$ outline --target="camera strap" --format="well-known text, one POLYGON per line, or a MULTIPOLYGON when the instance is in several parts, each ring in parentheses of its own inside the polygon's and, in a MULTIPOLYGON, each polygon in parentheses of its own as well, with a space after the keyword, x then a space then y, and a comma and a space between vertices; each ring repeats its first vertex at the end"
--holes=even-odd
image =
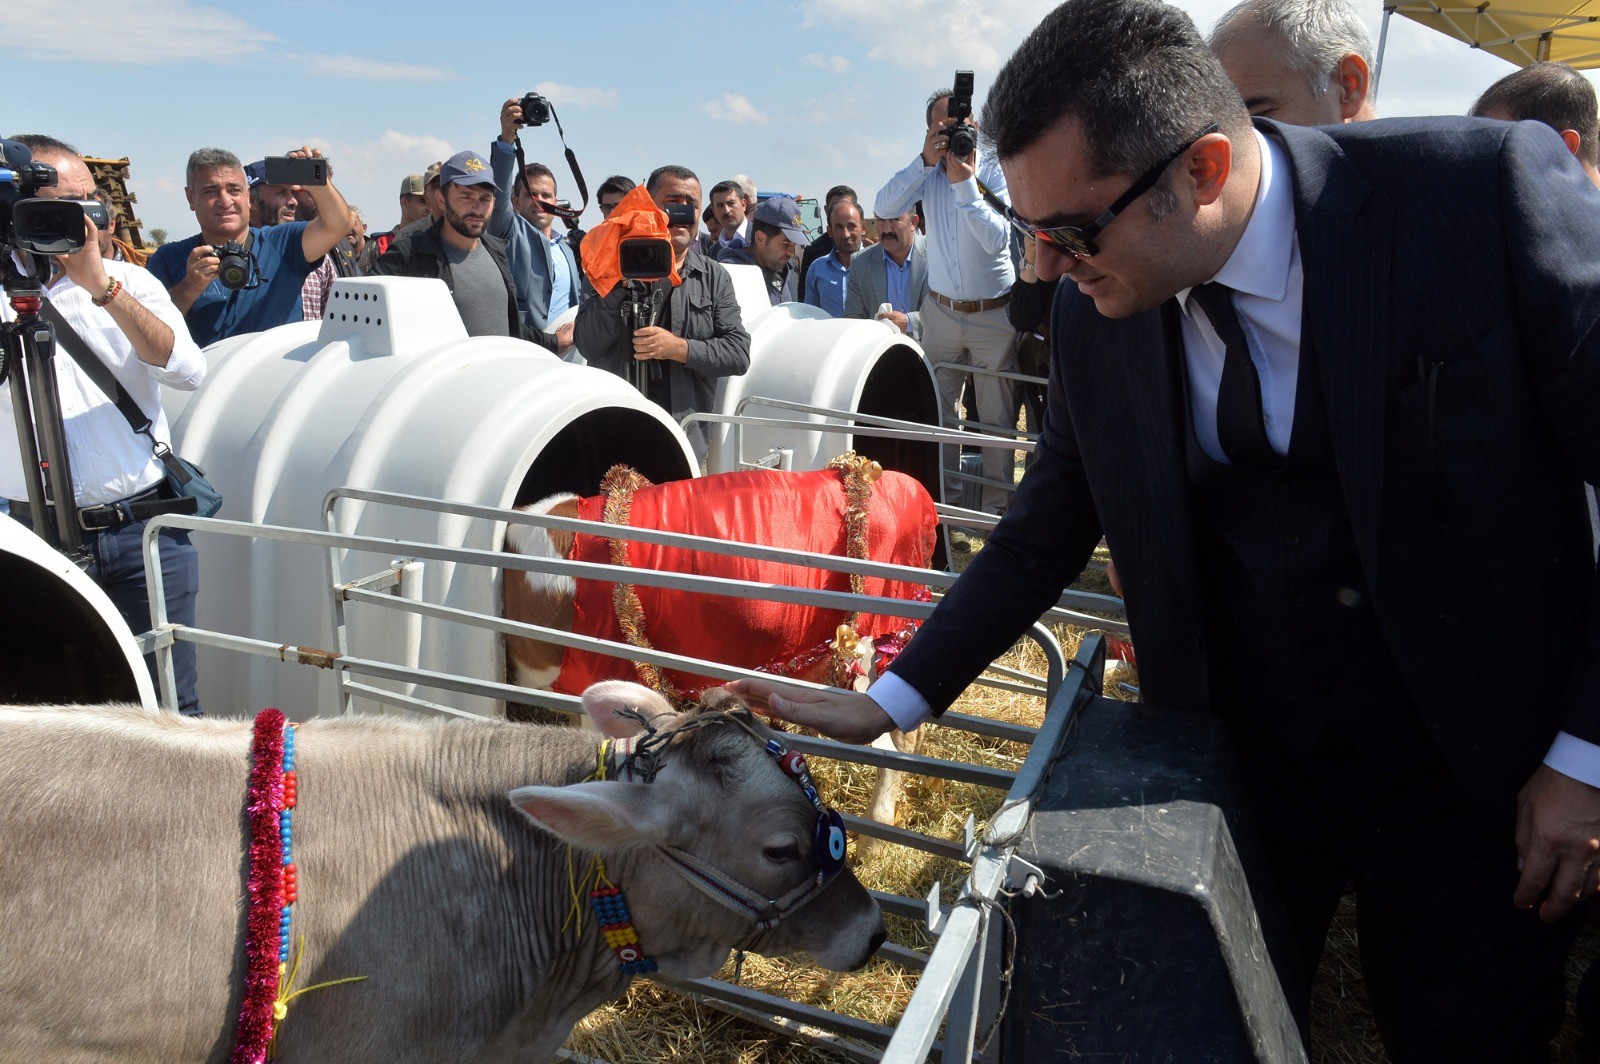
POLYGON ((191 475, 169 448, 153 437, 153 420, 147 416, 106 365, 92 350, 48 298, 42 298, 39 315, 54 327, 58 344, 91 380, 114 404, 135 434, 143 434, 150 443, 153 452, 169 475, 181 483, 187 483, 191 475))
POLYGON ((54 327, 58 344, 102 392, 113 401, 135 433, 148 433, 152 423, 107 366, 93 352, 49 299, 44 297, 41 302, 40 315, 54 327))
MULTIPOLYGON (((574 152, 566 143, 561 122, 553 104, 550 107, 552 117, 557 128, 567 162, 575 180, 582 202, 578 208, 563 208, 552 204, 542 207, 546 212, 569 221, 577 221, 587 207, 589 200, 589 192, 574 152)), ((526 184, 526 162, 519 134, 514 141, 519 174, 524 182, 525 191, 533 198, 533 194, 526 184)), ((542 198, 539 202, 544 205, 542 198)))

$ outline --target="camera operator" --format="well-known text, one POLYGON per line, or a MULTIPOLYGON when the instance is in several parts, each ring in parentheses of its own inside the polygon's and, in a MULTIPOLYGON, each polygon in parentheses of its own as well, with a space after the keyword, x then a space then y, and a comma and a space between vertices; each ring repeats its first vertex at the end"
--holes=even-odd
MULTIPOLYGON (((650 361, 659 372, 653 374, 645 393, 679 420, 688 413, 712 410, 716 379, 743 374, 749 367, 750 343, 727 270, 700 252, 695 239, 700 209, 700 183, 692 170, 670 164, 653 171, 646 183, 647 194, 659 208, 672 203, 689 206, 686 223, 668 226, 675 268, 682 282, 671 288, 657 325, 629 331, 619 309, 628 294, 622 284, 580 306, 573 337, 589 364, 627 377, 631 362, 650 361)), ((703 426, 696 424, 685 430, 698 458, 703 458, 709 442, 703 426)), ((638 190, 633 191, 590 236, 591 242, 605 225, 618 225, 630 212, 625 209, 638 190)), ((593 261, 589 242, 585 242, 586 257, 593 261)))
MULTIPOLYGON (((264 228, 250 226, 249 188, 243 167, 235 155, 219 149, 200 149, 189 157, 186 173, 185 195, 200 224, 200 234, 159 248, 149 261, 149 270, 165 284, 196 342, 204 347, 220 339, 303 320, 302 285, 327 254, 349 232, 351 221, 345 200, 331 183, 319 186, 291 186, 296 199, 304 195, 317 206, 317 219, 309 222, 288 222, 264 228), (222 248, 231 243, 239 245, 248 269, 239 287, 228 287, 218 270, 224 265, 222 248)), ((320 157, 320 151, 304 148, 288 153, 291 158, 320 157)))
MULTIPOLYGON (((949 114, 953 90, 936 91, 927 102, 925 135, 920 153, 876 194, 874 214, 887 218, 903 216, 921 199, 925 221, 929 291, 921 307, 922 345, 931 362, 949 362, 995 370, 1014 370, 1014 333, 1004 312, 1015 277, 1010 251, 1010 227, 1005 217, 988 204, 978 189, 979 181, 1003 201, 1007 184, 997 161, 986 156, 976 141, 976 125, 969 115, 952 124, 949 114), (964 155, 951 150, 951 137, 959 132, 971 150, 964 155)), ((954 425, 963 386, 971 379, 978 420, 1001 424, 1014 406, 1011 381, 989 375, 942 370, 937 373, 945 419, 954 425)), ((998 514, 1003 510, 1007 494, 1000 488, 964 486, 958 481, 947 481, 947 502, 998 514)), ((1014 476, 1012 451, 983 447, 983 476, 1009 484, 1014 476)), ((956 468, 958 447, 944 447, 946 473, 956 468)))
MULTIPOLYGON (((64 351, 53 358, 84 544, 91 558, 87 573, 105 590, 135 633, 147 630, 151 620, 141 545, 146 518, 160 511, 160 502, 170 498, 163 470, 147 438, 134 432, 115 404, 64 351)), ((141 266, 101 257, 98 229, 85 217, 85 245, 78 253, 37 260, 45 296, 151 420, 151 434, 163 443, 170 443, 170 430, 160 402, 160 384, 191 391, 204 379, 205 361, 163 286, 141 266)), ((172 623, 194 625, 199 561, 186 531, 165 528, 158 537, 167 614, 172 623)), ((33 527, 9 384, 0 379, 0 463, 0 496, 7 498, 12 518, 33 527)), ((24 135, 13 138, 28 146, 35 160, 57 168, 58 184, 37 189, 41 198, 90 199, 96 191, 88 168, 74 149, 50 137, 24 135)), ((198 716, 194 644, 180 641, 173 649, 181 712, 198 716)), ((8 303, 0 302, 0 321, 15 319, 8 303)), ((154 655, 146 658, 154 676, 154 655)))

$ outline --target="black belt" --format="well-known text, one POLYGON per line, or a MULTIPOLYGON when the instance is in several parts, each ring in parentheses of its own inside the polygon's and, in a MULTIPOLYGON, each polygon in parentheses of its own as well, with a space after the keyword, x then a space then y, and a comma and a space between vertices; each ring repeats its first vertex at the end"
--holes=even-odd
MULTIPOLYGON (((162 514, 178 512, 194 512, 196 503, 192 499, 171 497, 166 494, 164 482, 153 487, 112 503, 83 507, 78 510, 78 524, 83 531, 95 533, 111 530, 126 524, 138 522, 162 514)), ((33 527, 31 507, 26 501, 9 500, 10 513, 16 520, 33 527)))

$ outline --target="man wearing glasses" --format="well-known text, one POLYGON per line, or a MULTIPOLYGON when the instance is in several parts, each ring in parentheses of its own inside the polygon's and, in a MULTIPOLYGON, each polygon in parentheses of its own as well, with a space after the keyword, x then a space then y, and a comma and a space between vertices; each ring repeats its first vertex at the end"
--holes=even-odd
POLYGON ((1303 1031, 1328 924, 1347 883, 1356 887, 1365 983, 1392 1061, 1543 1061, 1564 1016, 1564 959, 1600 878, 1600 599, 1583 487, 1600 479, 1600 221, 1592 189, 1555 132, 1539 124, 1420 118, 1304 129, 1248 118, 1241 99, 1183 11, 1151 0, 1068 0, 1039 26, 996 79, 983 118, 1008 175, 1017 228, 1036 236, 1040 276, 1066 276, 1057 299, 1048 411, 1038 451, 1004 521, 905 651, 868 694, 788 692, 767 683, 738 684, 789 718, 856 741, 941 711, 1079 574, 1103 533, 1117 556, 1147 701, 1217 714, 1238 749, 1246 806, 1265 842, 1265 873, 1288 918, 1272 959, 1303 1031), (1493 615, 1537 617, 1550 668, 1507 684, 1485 666, 1508 649, 1484 623, 1493 615), (1518 577, 1485 594, 1485 578, 1511 561, 1518 577))
MULTIPOLYGON (((980 184, 1003 201, 1007 181, 996 160, 986 155, 981 143, 965 158, 951 152, 947 135, 950 89, 932 94, 925 108, 926 131, 920 153, 878 192, 873 208, 877 217, 903 216, 921 200, 926 228, 929 291, 921 308, 922 345, 930 362, 947 362, 993 370, 1015 370, 1014 332, 1004 311, 1015 276, 1010 253, 1010 235, 1005 218, 980 191, 980 184)), ((1001 424, 1013 409, 1013 381, 988 374, 941 370, 937 373, 943 413, 950 425, 960 418, 960 395, 970 379, 978 421, 1001 424)), ((1008 494, 1002 487, 967 485, 947 477, 945 502, 997 514, 1005 509, 1008 494)), ((1008 484, 1013 480, 1014 452, 999 448, 983 448, 983 476, 1008 484)), ((946 474, 957 469, 958 447, 943 447, 946 474)))

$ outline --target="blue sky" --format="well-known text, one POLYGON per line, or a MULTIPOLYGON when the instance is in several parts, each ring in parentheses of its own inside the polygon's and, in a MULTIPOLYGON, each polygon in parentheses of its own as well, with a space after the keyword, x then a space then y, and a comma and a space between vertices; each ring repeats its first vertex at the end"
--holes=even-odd
MULTIPOLYGON (((182 196, 184 160, 198 146, 227 147, 247 161, 310 142, 334 160, 336 183, 377 232, 394 224, 400 178, 457 149, 488 150, 504 99, 535 89, 552 98, 591 190, 614 171, 638 178, 664 161, 689 165, 709 184, 742 171, 763 188, 819 197, 833 183, 851 184, 867 199, 920 148, 923 99, 958 67, 975 69, 979 102, 1005 58, 1053 3, 1042 0, 836 0, 613 3, 261 3, 224 8, 199 0, 75 0, 70 4, 0 4, 7 87, 0 132, 44 132, 73 143, 87 154, 130 158, 141 220, 178 238, 197 229, 182 196)), ((1391 26, 1379 101, 1382 115, 1462 113, 1483 88, 1514 68, 1397 16, 1391 26)), ((555 169, 562 196, 578 199, 553 125, 523 131, 525 152, 555 169)), ((1204 32, 1232 0, 1181 0, 1204 32)), ((1376 40, 1382 11, 1377 0, 1357 3, 1376 40)))

